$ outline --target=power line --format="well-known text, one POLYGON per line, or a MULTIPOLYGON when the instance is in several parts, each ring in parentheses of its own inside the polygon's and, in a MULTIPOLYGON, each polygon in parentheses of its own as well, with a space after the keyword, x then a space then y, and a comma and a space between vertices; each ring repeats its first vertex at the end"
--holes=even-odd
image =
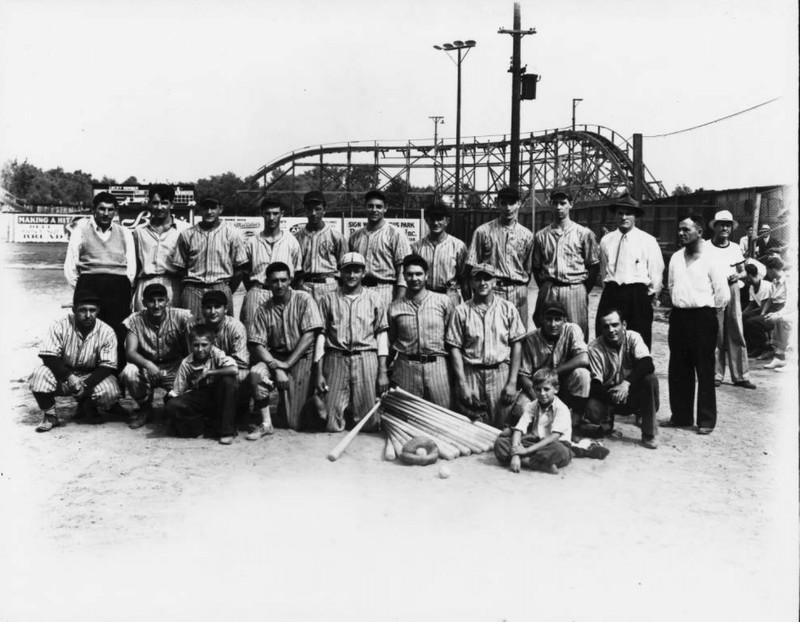
POLYGON ((643 138, 654 138, 665 137, 690 131, 723 121, 731 118, 751 111, 781 99, 779 96, 770 100, 758 104, 743 110, 731 114, 702 124, 687 128, 667 133, 654 135, 647 135, 643 138))

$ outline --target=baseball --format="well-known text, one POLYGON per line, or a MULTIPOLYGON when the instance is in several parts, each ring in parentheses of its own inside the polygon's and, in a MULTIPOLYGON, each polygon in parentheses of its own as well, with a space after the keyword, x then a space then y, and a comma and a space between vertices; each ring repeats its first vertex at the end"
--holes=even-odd
POLYGON ((450 477, 450 472, 449 468, 445 465, 444 465, 440 468, 439 473, 439 477, 442 479, 446 479, 450 477))
POLYGON ((427 455, 427 452, 425 448, 424 448, 421 447, 416 450, 416 455, 423 457, 427 455))

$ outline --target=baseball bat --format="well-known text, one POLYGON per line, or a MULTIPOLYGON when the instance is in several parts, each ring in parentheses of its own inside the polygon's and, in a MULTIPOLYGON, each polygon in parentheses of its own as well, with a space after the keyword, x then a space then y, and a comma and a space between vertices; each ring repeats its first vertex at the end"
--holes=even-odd
POLYGON ((387 433, 384 451, 384 459, 387 461, 394 461, 397 457, 396 451, 387 433))
POLYGON ((379 400, 370 410, 353 428, 337 446, 328 454, 327 459, 333 462, 337 460, 360 431, 378 410, 381 404, 379 400))

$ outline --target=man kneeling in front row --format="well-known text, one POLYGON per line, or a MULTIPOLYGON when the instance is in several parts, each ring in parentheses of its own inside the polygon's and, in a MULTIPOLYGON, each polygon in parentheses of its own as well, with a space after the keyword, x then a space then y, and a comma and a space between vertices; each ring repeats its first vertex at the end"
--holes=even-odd
POLYGON ((117 340, 113 329, 97 317, 100 309, 98 296, 89 290, 77 290, 74 295, 72 313, 52 324, 39 352, 43 364, 35 369, 30 378, 30 388, 39 407, 43 412, 43 421, 36 427, 36 432, 46 432, 61 424, 55 409, 55 396, 73 396, 78 403, 73 419, 79 419, 85 416, 90 423, 100 422, 98 407, 108 410, 121 409, 119 405, 120 389, 114 374, 117 366, 117 340))
POLYGON ((634 414, 641 423, 642 445, 650 449, 656 449, 656 414, 659 408, 659 387, 651 354, 638 332, 626 330, 626 323, 617 309, 610 309, 601 316, 599 323, 602 334, 589 344, 589 354, 592 384, 585 414, 586 419, 593 423, 607 426, 608 431, 612 430, 614 414, 634 414))

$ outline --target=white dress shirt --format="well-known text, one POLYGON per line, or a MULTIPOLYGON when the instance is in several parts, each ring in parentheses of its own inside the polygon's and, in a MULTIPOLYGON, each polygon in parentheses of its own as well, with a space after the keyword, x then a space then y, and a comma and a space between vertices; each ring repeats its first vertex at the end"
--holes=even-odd
POLYGON ((727 279, 727 272, 723 270, 709 251, 710 242, 701 241, 701 253, 691 264, 687 265, 686 260, 686 249, 681 249, 672 255, 669 266, 668 281, 673 307, 685 309, 706 307, 719 309, 726 306, 730 298, 730 289, 727 279))
POLYGON ((112 228, 119 227, 126 242, 126 274, 132 285, 136 275, 136 252, 134 239, 131 230, 114 221, 105 232, 98 226, 93 216, 88 219, 78 223, 70 235, 64 266, 64 274, 70 286, 74 288, 79 276, 78 265, 80 257, 80 250, 84 227, 93 227, 99 238, 105 242, 110 239, 112 228))
POLYGON ((648 295, 658 295, 662 288, 664 263, 658 242, 653 236, 633 226, 625 235, 618 229, 603 236, 600 243, 601 276, 604 283, 615 282, 620 285, 627 284, 643 284, 648 286, 648 295))

